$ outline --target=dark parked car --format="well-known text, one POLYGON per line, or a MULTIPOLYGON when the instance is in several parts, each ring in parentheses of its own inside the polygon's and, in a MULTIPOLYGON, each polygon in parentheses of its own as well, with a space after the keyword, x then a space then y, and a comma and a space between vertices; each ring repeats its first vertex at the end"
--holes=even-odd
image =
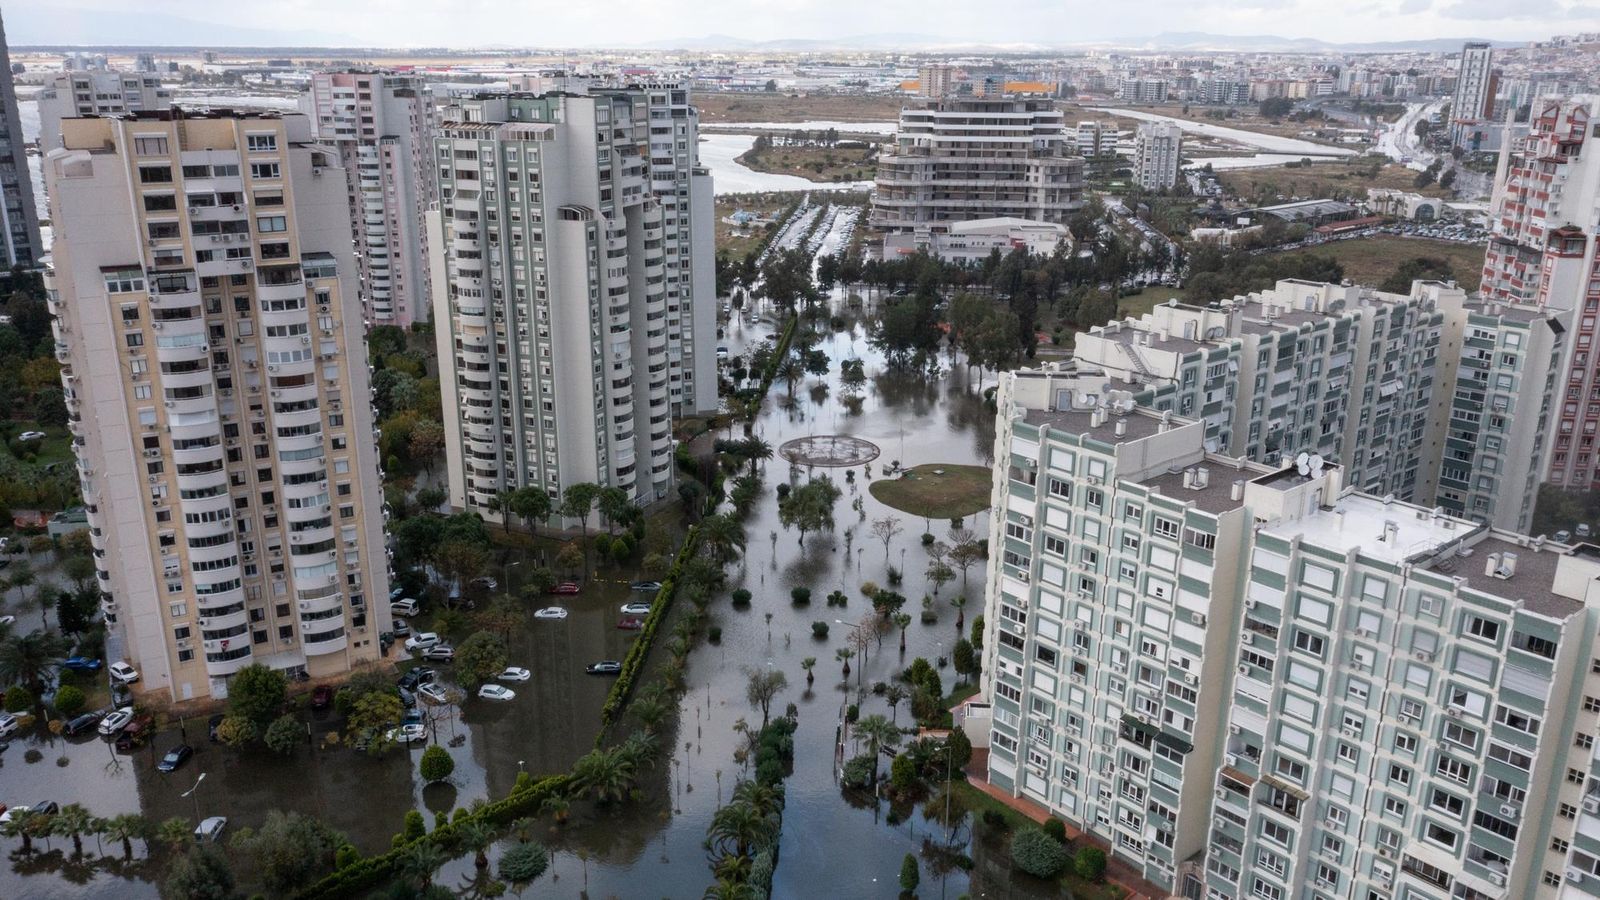
POLYGON ((400 677, 399 686, 405 689, 413 691, 420 685, 430 683, 436 678, 437 674, 434 669, 427 667, 418 667, 409 670, 400 677))
POLYGON ((74 671, 95 672, 101 668, 102 663, 99 659, 77 656, 73 656, 62 661, 61 668, 74 671))
POLYGON ((333 704, 335 690, 329 685, 319 685, 313 690, 310 705, 313 710, 323 710, 328 708, 333 704))
POLYGON ((219 742, 218 728, 225 718, 224 714, 215 714, 208 719, 208 732, 210 741, 215 742, 219 742))
POLYGON ((86 731, 92 730, 103 717, 103 712, 95 711, 82 714, 70 720, 63 728, 63 732, 70 737, 86 731))
POLYGON ((193 754, 193 750, 188 744, 180 744, 168 752, 157 765, 158 771, 165 773, 170 773, 175 771, 183 765, 193 754))

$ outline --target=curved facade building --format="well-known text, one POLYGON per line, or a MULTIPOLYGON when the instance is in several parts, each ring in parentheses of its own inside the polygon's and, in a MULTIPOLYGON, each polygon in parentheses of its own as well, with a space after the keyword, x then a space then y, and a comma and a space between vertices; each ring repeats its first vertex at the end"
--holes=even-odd
POLYGON ((107 656, 129 660, 143 675, 136 688, 178 701, 226 696, 228 677, 252 663, 328 677, 378 655, 377 634, 388 627, 387 586, 378 473, 356 272, 348 234, 344 172, 334 151, 312 143, 305 117, 172 111, 112 119, 64 119, 61 146, 44 160, 57 238, 47 279, 75 447, 110 635, 107 656))

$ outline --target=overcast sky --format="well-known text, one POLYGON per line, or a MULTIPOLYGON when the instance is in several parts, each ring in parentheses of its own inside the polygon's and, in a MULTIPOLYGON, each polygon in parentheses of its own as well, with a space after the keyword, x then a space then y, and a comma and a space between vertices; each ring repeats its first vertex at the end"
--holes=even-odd
POLYGON ((1107 3, 1102 0, 1017 0, 992 6, 967 0, 538 0, 272 0, 254 3, 181 0, 5 0, 3 10, 11 44, 104 43, 237 44, 334 43, 367 46, 617 46, 717 34, 755 40, 899 33, 980 42, 1066 43, 1144 36, 1176 31, 1314 38, 1344 42, 1466 37, 1521 40, 1600 29, 1600 0, 1144 0, 1138 3, 1107 3))

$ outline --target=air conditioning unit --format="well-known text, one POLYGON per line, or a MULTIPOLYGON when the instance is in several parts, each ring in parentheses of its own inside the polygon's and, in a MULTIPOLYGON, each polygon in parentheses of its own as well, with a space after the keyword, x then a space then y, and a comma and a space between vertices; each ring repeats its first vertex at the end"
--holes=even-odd
POLYGON ((161 321, 152 321, 152 328, 155 330, 162 330, 164 326, 161 321))
POLYGON ((1241 639, 1242 644, 1247 645, 1253 645, 1254 641, 1254 633, 1246 631, 1248 632, 1243 633, 1241 639))
POLYGON ((1415 651, 1413 655, 1416 660, 1429 663, 1433 662, 1434 658, 1434 654, 1424 651, 1415 651))
POLYGON ((311 341, 309 336, 302 336, 302 345, 310 345, 311 341))
MULTIPOLYGON (((1214 828, 1218 830, 1225 828, 1228 823, 1226 819, 1219 817, 1214 820, 1214 828)), ((1219 795, 1222 793, 1219 789, 1219 795)))
POLYGON ((1215 795, 1217 799, 1227 799, 1227 792, 1225 788, 1218 787, 1215 791, 1215 795))
POLYGON ((1246 665, 1242 664, 1237 667, 1237 673, 1241 675, 1250 675, 1250 668, 1246 665))
POLYGON ((1592 795, 1585 797, 1582 802, 1584 812, 1591 814, 1600 814, 1600 796, 1592 795))
POLYGON ((1385 846, 1380 846, 1378 849, 1378 853, 1381 858, 1388 859, 1392 858, 1394 852, 1392 848, 1385 846))
POLYGON ((1184 679, 1185 683, 1191 686, 1194 686, 1198 684, 1198 677, 1193 673, 1184 673, 1184 679))
POLYGON ((1204 626, 1207 620, 1205 614, 1201 613, 1191 613, 1191 622, 1196 625, 1200 626, 1204 626))
POLYGON ((1342 728, 1342 733, 1347 737, 1356 738, 1360 738, 1361 734, 1360 730, 1352 726, 1346 726, 1342 728))
POLYGON ((1242 733, 1242 727, 1236 724, 1229 724, 1229 733, 1232 734, 1237 735, 1242 733))
POLYGON ((1354 631, 1358 637, 1371 639, 1375 634, 1371 631, 1366 629, 1359 628, 1354 631))
POLYGON ((1452 718, 1461 718, 1463 714, 1462 710, 1457 707, 1451 706, 1446 708, 1445 713, 1452 718))
POLYGON ((160 476, 152 474, 148 476, 149 483, 154 484, 158 483, 160 480, 160 476))
POLYGON ((1502 817, 1515 818, 1520 816, 1520 807, 1515 804, 1500 804, 1499 811, 1502 817))
POLYGON ((1585 874, 1582 870, 1575 867, 1566 867, 1564 876, 1569 883, 1580 884, 1584 882, 1585 874))
POLYGON ((1255 609, 1257 606, 1257 601, 1253 599, 1249 599, 1247 598, 1244 604, 1246 609, 1251 610, 1255 609))

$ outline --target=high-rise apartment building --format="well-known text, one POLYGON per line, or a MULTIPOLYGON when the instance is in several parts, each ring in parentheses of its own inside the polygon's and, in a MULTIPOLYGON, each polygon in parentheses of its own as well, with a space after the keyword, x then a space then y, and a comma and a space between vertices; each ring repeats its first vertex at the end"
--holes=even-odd
POLYGON ((1493 50, 1488 42, 1468 42, 1463 45, 1459 62, 1456 86, 1451 108, 1452 138, 1458 144, 1467 144, 1472 133, 1486 120, 1493 118, 1497 79, 1493 66, 1493 50))
POLYGON ((44 164, 56 237, 47 282, 78 469, 96 556, 110 658, 130 661, 143 675, 135 689, 175 701, 225 697, 230 676, 251 663, 327 677, 379 656, 378 634, 389 627, 382 499, 358 290, 345 201, 346 177, 334 148, 315 145, 303 115, 168 111, 62 122, 62 147, 48 152, 44 164))
POLYGON ((716 409, 715 288, 712 267, 712 187, 708 171, 697 164, 697 115, 682 84, 668 82, 545 94, 485 95, 447 109, 436 145, 441 195, 434 264, 436 317, 445 404, 458 412, 446 420, 451 503, 493 517, 492 502, 501 491, 529 485, 556 496, 575 482, 621 487, 640 504, 668 496, 672 482, 672 419, 716 409))
POLYGON ((874 227, 894 232, 943 230, 950 222, 1004 217, 1063 223, 1084 203, 1084 169, 1073 140, 1065 134, 1063 114, 1048 101, 1011 98, 929 101, 902 109, 894 150, 879 157, 870 223, 874 227))
POLYGON ((171 105, 172 92, 163 87, 157 75, 101 70, 73 70, 50 76, 37 95, 40 124, 39 146, 42 153, 61 146, 61 121, 66 118, 86 116, 113 116, 166 109, 171 105))
POLYGON ((1080 371, 1096 371, 1126 387, 1140 404, 1202 422, 1205 449, 1277 466, 1301 453, 1317 454, 1344 467, 1346 482, 1372 493, 1430 498, 1438 467, 1435 384, 1450 364, 1438 358, 1446 316, 1466 302, 1465 292, 1439 284, 1418 282, 1410 296, 1384 293, 1365 288, 1289 279, 1261 292, 1205 306, 1163 303, 1141 318, 1111 322, 1075 336, 1075 360, 1080 371))
POLYGON ((1486 301, 1536 310, 1561 323, 1567 341, 1551 398, 1553 418, 1545 477, 1554 485, 1579 489, 1600 486, 1600 466, 1595 463, 1597 423, 1600 419, 1600 363, 1594 344, 1600 312, 1600 284, 1595 249, 1597 226, 1594 211, 1600 199, 1600 141, 1593 135, 1593 115, 1600 106, 1600 97, 1588 96, 1564 100, 1536 100, 1529 136, 1502 150, 1490 212, 1490 235, 1480 290, 1486 301))
POLYGON ((1078 156, 1091 159, 1106 153, 1114 152, 1116 131, 1114 127, 1108 127, 1100 121, 1092 120, 1084 120, 1077 123, 1075 148, 1078 156))
POLYGON ((14 80, 2 23, 0 23, 0 108, 0 175, 0 238, 3 242, 4 252, 0 262, 7 266, 32 267, 38 265, 43 250, 31 176, 25 151, 25 138, 20 121, 14 80))
POLYGON ((1138 77, 1123 77, 1119 83, 1118 92, 1119 98, 1128 102, 1139 103, 1163 103, 1167 101, 1170 87, 1170 83, 1165 79, 1138 77))
POLYGON ((319 140, 339 148, 342 166, 350 173, 349 221, 358 249, 363 302, 372 325, 409 326, 413 321, 426 320, 431 313, 431 283, 425 214, 437 201, 437 175, 432 153, 437 121, 431 88, 421 77, 368 71, 314 73, 309 98, 319 140))
POLYGON ((1600 718, 1600 668, 1593 640, 1600 618, 1600 548, 1560 546, 1346 486, 1342 467, 1309 461, 1277 469, 1206 453, 1203 423, 1138 406, 1112 383, 1059 367, 1001 376, 982 700, 968 711, 968 724, 989 720, 988 776, 991 784, 1042 805, 1176 896, 1209 898, 1548 898, 1600 895, 1600 768, 1594 749, 1600 718))
POLYGON ((1139 124, 1135 138, 1133 173, 1134 181, 1143 189, 1152 191, 1169 190, 1177 183, 1181 161, 1182 131, 1176 124, 1165 122, 1148 122, 1139 124))
POLYGON ((936 100, 943 99, 955 92, 955 66, 943 63, 929 63, 919 67, 919 92, 923 97, 936 100))

